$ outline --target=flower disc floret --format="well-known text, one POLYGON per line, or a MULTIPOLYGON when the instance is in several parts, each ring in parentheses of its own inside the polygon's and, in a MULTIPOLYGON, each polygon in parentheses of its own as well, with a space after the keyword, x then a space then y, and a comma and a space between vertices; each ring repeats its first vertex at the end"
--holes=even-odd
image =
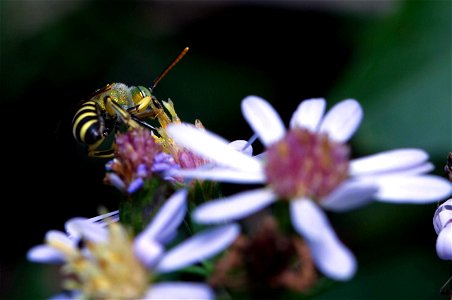
POLYGON ((267 153, 267 159, 265 168, 265 172, 268 182, 278 195, 286 199, 291 199, 303 197, 308 197, 314 199, 320 199, 327 195, 347 178, 349 165, 349 149, 346 145, 333 141, 324 133, 314 133, 306 129, 298 128, 294 128, 287 133, 284 138, 269 147, 267 153))

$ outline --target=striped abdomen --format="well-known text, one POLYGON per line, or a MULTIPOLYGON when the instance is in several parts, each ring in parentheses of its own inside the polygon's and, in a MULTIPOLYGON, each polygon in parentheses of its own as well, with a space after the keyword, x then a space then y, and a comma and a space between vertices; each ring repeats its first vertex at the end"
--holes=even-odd
POLYGON ((73 130, 73 135, 75 139, 79 142, 83 144, 90 145, 94 144, 103 138, 102 134, 103 128, 103 123, 99 114, 100 112, 95 101, 91 100, 83 102, 77 111, 74 117, 72 122, 73 130))

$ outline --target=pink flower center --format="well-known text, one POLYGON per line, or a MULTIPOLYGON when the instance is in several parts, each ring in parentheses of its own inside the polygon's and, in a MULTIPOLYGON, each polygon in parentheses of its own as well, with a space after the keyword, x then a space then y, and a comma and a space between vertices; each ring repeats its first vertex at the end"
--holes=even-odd
POLYGON ((330 140, 326 134, 314 133, 305 129, 297 128, 288 132, 284 138, 270 147, 267 152, 265 171, 267 180, 272 188, 277 192, 280 197, 287 199, 306 197, 319 200, 333 191, 343 180, 347 178, 349 165, 349 148, 345 145, 330 140))

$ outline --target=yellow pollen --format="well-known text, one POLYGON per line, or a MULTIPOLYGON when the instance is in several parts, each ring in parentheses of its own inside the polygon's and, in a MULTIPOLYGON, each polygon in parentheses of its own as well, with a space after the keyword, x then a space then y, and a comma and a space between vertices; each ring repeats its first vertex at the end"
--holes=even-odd
POLYGON ((280 143, 278 144, 277 145, 277 150, 280 155, 284 157, 288 155, 289 151, 288 146, 286 143, 280 143))
POLYGON ((109 224, 109 235, 107 241, 102 243, 86 242, 86 249, 91 254, 87 255, 79 249, 67 247, 62 243, 55 240, 50 241, 49 245, 62 252, 66 257, 66 263, 63 268, 63 272, 75 278, 65 280, 63 284, 65 288, 73 290, 79 290, 86 299, 134 299, 142 297, 147 289, 150 275, 146 268, 138 261, 134 254, 132 241, 124 227, 117 223, 109 224))

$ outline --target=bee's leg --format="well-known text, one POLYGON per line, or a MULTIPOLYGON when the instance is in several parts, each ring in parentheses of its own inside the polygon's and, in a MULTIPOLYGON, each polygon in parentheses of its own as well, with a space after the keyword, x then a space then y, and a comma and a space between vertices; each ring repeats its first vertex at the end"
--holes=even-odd
POLYGON ((114 149, 102 150, 97 150, 93 149, 88 151, 88 155, 89 157, 102 158, 113 158, 114 156, 114 149))
POLYGON ((140 100, 137 105, 128 109, 127 111, 139 119, 143 119, 147 118, 158 119, 161 125, 166 124, 164 125, 171 123, 165 112, 162 106, 158 100, 153 96, 147 96, 140 100))
MULTIPOLYGON (((161 126, 164 127, 171 123, 171 119, 170 119, 160 103, 154 96, 151 96, 151 101, 146 103, 149 106, 144 106, 142 107, 142 111, 129 110, 131 113, 139 119, 144 119, 148 118, 157 119, 161 126)), ((132 108, 132 109, 136 108, 140 109, 139 105, 132 108)))
MULTIPOLYGON (((133 114, 140 113, 146 110, 150 104, 152 102, 155 106, 155 101, 152 96, 145 96, 147 97, 143 97, 137 104, 137 105, 132 107, 128 109, 128 112, 133 113, 133 114)), ((157 101, 158 106, 160 106, 161 107, 159 103, 157 101)))
POLYGON ((138 123, 142 126, 149 129, 153 131, 157 131, 157 129, 153 126, 152 125, 145 122, 139 119, 137 116, 131 115, 132 119, 138 123))
POLYGON ((126 110, 124 109, 114 101, 108 96, 104 98, 105 104, 105 106, 108 113, 110 113, 110 111, 112 111, 118 116, 122 123, 123 123, 129 128, 139 128, 140 124, 132 118, 131 114, 126 110))

